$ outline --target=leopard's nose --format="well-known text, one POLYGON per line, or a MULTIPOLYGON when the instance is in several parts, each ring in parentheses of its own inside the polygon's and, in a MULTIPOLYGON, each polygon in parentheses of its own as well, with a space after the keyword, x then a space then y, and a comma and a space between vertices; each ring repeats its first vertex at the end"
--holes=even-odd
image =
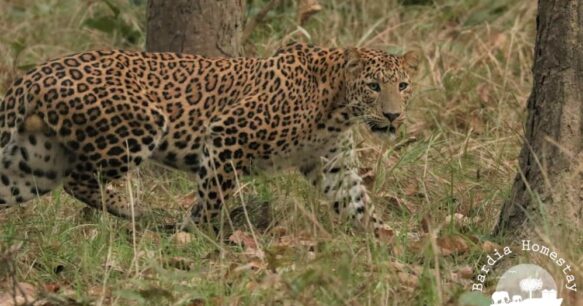
POLYGON ((383 113, 384 116, 391 122, 392 122, 400 116, 400 113, 383 113))

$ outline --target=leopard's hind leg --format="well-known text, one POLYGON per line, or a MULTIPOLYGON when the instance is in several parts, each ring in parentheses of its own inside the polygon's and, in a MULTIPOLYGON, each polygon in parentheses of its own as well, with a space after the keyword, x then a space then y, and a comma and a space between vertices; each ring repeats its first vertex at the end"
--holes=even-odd
POLYGON ((70 157, 64 149, 53 136, 47 135, 47 131, 27 131, 25 126, 33 124, 40 119, 33 115, 27 119, 25 125, 18 131, 13 131, 9 140, 0 150, 0 207, 25 202, 49 192, 57 186, 67 174, 70 157))
MULTIPOLYGON (((95 137, 78 137, 74 135, 63 138, 69 149, 77 155, 78 159, 73 165, 70 174, 64 179, 64 191, 93 208, 105 210, 114 215, 125 218, 138 217, 145 215, 146 211, 142 203, 134 202, 114 188, 110 183, 119 179, 151 157, 166 132, 168 123, 165 114, 153 107, 143 107, 150 102, 141 102, 140 97, 134 97, 134 104, 120 104, 120 109, 124 109, 124 106, 133 111, 121 111, 111 112, 110 117, 104 116, 93 120, 87 124, 86 129, 101 132, 95 137), (109 122, 113 123, 104 124, 107 128, 100 126, 100 122, 109 122), (128 118, 120 121, 119 118, 128 118)), ((99 106, 103 108, 111 101, 105 101, 99 106)), ((101 114, 107 114, 107 109, 101 109, 101 114)))

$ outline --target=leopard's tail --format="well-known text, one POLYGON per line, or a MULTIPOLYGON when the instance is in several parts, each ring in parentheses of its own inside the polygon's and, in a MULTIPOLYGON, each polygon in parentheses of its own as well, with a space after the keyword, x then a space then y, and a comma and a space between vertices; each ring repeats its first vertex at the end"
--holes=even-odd
POLYGON ((27 88, 17 81, 7 92, 5 98, 0 101, 0 208, 13 204, 25 202, 48 192, 55 188, 66 175, 69 166, 67 153, 54 136, 54 133, 50 133, 47 126, 38 114, 26 112, 31 109, 24 104, 36 99, 28 97, 27 88))

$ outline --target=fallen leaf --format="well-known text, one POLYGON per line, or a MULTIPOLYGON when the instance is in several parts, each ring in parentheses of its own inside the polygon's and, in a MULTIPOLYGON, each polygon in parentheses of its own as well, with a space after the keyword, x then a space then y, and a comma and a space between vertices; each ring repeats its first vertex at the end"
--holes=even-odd
MULTIPOLYGON (((94 297, 103 297, 107 300, 111 298, 111 288, 110 288, 106 286, 105 288, 101 285, 96 285, 89 287, 86 291, 87 295, 94 297)), ((67 289, 70 291, 67 293, 70 297, 74 297, 77 295, 77 291, 76 291, 72 289, 67 289)))
POLYGON ((322 10, 322 6, 319 4, 318 0, 299 0, 298 7, 298 17, 301 25, 305 24, 306 21, 312 16, 322 10))
POLYGON ((401 262, 395 261, 391 261, 390 263, 389 261, 389 266, 393 269, 397 271, 406 271, 407 268, 405 264, 401 262))
POLYGON ((406 201, 405 200, 395 196, 389 195, 387 195, 382 197, 382 202, 387 203, 389 207, 399 212, 403 212, 410 213, 412 212, 412 209, 408 206, 406 201))
POLYGON ((282 283, 281 276, 280 274, 274 273, 267 271, 265 276, 262 280, 260 284, 260 288, 274 290, 280 287, 282 283))
POLYGON ((465 236, 467 238, 472 242, 475 244, 479 244, 481 240, 480 237, 479 237, 475 235, 469 234, 465 236))
POLYGON ((422 197, 424 195, 419 192, 419 188, 418 183, 417 181, 413 181, 405 187, 403 191, 405 195, 410 196, 418 196, 422 197))
POLYGON ((479 114, 473 113, 468 117, 470 118, 469 125, 473 131, 474 133, 481 134, 483 133, 485 129, 485 125, 484 120, 478 115, 479 114))
MULTIPOLYGON (((395 245, 392 250, 396 256, 403 256, 406 254, 417 254, 421 252, 427 246, 428 242, 427 235, 413 235, 418 236, 414 239, 408 238, 408 242, 406 245, 400 244, 395 245)), ((406 236, 410 236, 408 232, 406 236)))
POLYGON ((277 243, 277 247, 295 247, 297 246, 308 247, 308 249, 312 249, 317 246, 317 242, 308 234, 304 233, 301 233, 297 235, 288 235, 280 237, 277 243))
POLYGON ((395 235, 395 231, 389 226, 384 224, 380 227, 375 229, 375 234, 379 240, 385 243, 392 243, 394 239, 395 235))
POLYGON ((242 245, 246 248, 256 249, 257 247, 256 243, 253 237, 249 234, 240 230, 236 230, 234 233, 229 236, 229 241, 230 241, 237 244, 242 245))
POLYGON ((410 264, 406 264, 402 262, 394 261, 392 261, 388 263, 390 267, 397 272, 405 272, 411 274, 420 275, 423 271, 423 267, 418 265, 410 264))
POLYGON ((255 257, 260 259, 264 259, 265 258, 265 254, 263 251, 263 250, 256 248, 258 249, 250 248, 246 248, 244 252, 242 253, 249 257, 255 257))
POLYGON ((263 250, 259 249, 255 240, 251 235, 247 233, 240 230, 236 230, 233 234, 230 235, 229 240, 230 241, 237 244, 242 245, 245 249, 243 253, 250 257, 256 257, 261 259, 265 259, 265 254, 263 250))
POLYGON ((182 197, 177 201, 180 206, 185 209, 189 209, 196 203, 197 199, 197 192, 191 192, 186 195, 182 197))
POLYGON ((445 223, 446 224, 450 224, 453 222, 454 224, 463 225, 469 223, 469 219, 465 216, 464 215, 459 213, 455 213, 454 215, 450 215, 446 216, 445 223))
POLYGON ((408 287, 414 288, 418 287, 419 283, 419 280, 417 276, 409 273, 403 272, 398 272, 397 275, 399 279, 401 284, 408 287))
POLYGON ((312 251, 309 251, 307 254, 307 259, 310 261, 312 261, 316 259, 316 253, 312 251))
POLYGON ((191 234, 186 232, 177 232, 171 238, 174 243, 179 246, 182 246, 190 244, 193 240, 193 238, 191 234))
POLYGON ((420 223, 422 231, 425 233, 429 233, 431 228, 431 224, 430 219, 428 216, 426 216, 422 218, 420 223))
POLYGON ((53 293, 57 293, 60 289, 61 288, 60 284, 56 283, 48 283, 44 285, 44 290, 47 292, 53 293))
POLYGON ((372 168, 368 167, 364 167, 366 168, 360 168, 359 170, 359 174, 362 179, 365 186, 370 189, 373 189, 374 184, 376 177, 376 176, 372 168))
POLYGON ((502 248, 501 246, 493 242, 487 240, 483 242, 481 247, 484 252, 488 253, 492 253, 496 250, 498 249, 501 250, 502 248))
MULTIPOLYGON (((63 287, 59 293, 60 296, 66 299, 74 300, 77 296, 78 292, 72 288, 68 287, 63 287)), ((94 294, 99 291, 99 295, 101 295, 102 287, 100 286, 91 286, 86 292, 90 295, 94 294)))
MULTIPOLYGON (((209 301, 208 305, 226 305, 225 299, 226 299, 225 297, 221 296, 213 296, 215 297, 211 297, 210 302, 209 301)), ((230 299, 229 301, 233 302, 232 303, 232 305, 237 305, 236 302, 236 300, 230 299)))
POLYGON ((252 280, 250 281, 245 285, 245 289, 249 291, 249 292, 253 292, 258 287, 258 283, 255 281, 252 280))
POLYGON ((490 102, 491 98, 491 88, 487 83, 483 83, 479 85, 478 85, 476 89, 479 97, 481 101, 485 104, 487 104, 490 102))
POLYGON ((490 35, 490 45, 492 49, 502 49, 503 47, 506 43, 508 39, 507 38, 507 33, 499 32, 495 32, 490 35))
POLYGON ((400 245, 395 245, 392 249, 393 254, 397 257, 401 257, 404 256, 405 252, 405 248, 400 245))
POLYGON ((35 301, 37 294, 36 288, 32 285, 24 282, 19 282, 15 286, 11 286, 4 293, 0 293, 0 306, 31 305, 33 301, 35 301))
POLYGON ((463 266, 457 269, 457 273, 461 278, 466 279, 472 279, 474 275, 473 269, 469 266, 463 266))
POLYGON ((464 253, 470 249, 465 240, 465 239, 460 236, 456 235, 451 235, 453 236, 449 236, 441 237, 437 238, 437 245, 439 246, 441 255, 447 256, 453 254, 460 254, 464 253))
POLYGON ((247 271, 256 271, 263 270, 266 268, 266 264, 263 262, 259 260, 255 259, 248 262, 242 265, 238 266, 233 269, 233 273, 238 274, 247 271))
POLYGON ((158 244, 160 242, 161 238, 160 234, 161 233, 148 230, 146 230, 141 233, 141 239, 150 243, 158 244))

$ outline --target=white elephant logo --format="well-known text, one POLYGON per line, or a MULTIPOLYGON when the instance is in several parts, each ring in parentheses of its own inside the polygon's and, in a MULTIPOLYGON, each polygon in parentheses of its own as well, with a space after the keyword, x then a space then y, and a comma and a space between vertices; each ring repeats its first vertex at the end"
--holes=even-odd
POLYGON ((508 292, 504 291, 497 291, 492 294, 492 299, 495 305, 496 304, 505 304, 509 302, 510 300, 510 298, 508 292))
POLYGON ((522 264, 512 267, 501 276, 495 291, 491 296, 493 302, 488 306, 560 306, 563 300, 558 294, 556 284, 551 274, 543 268, 539 266, 531 264, 522 264))

